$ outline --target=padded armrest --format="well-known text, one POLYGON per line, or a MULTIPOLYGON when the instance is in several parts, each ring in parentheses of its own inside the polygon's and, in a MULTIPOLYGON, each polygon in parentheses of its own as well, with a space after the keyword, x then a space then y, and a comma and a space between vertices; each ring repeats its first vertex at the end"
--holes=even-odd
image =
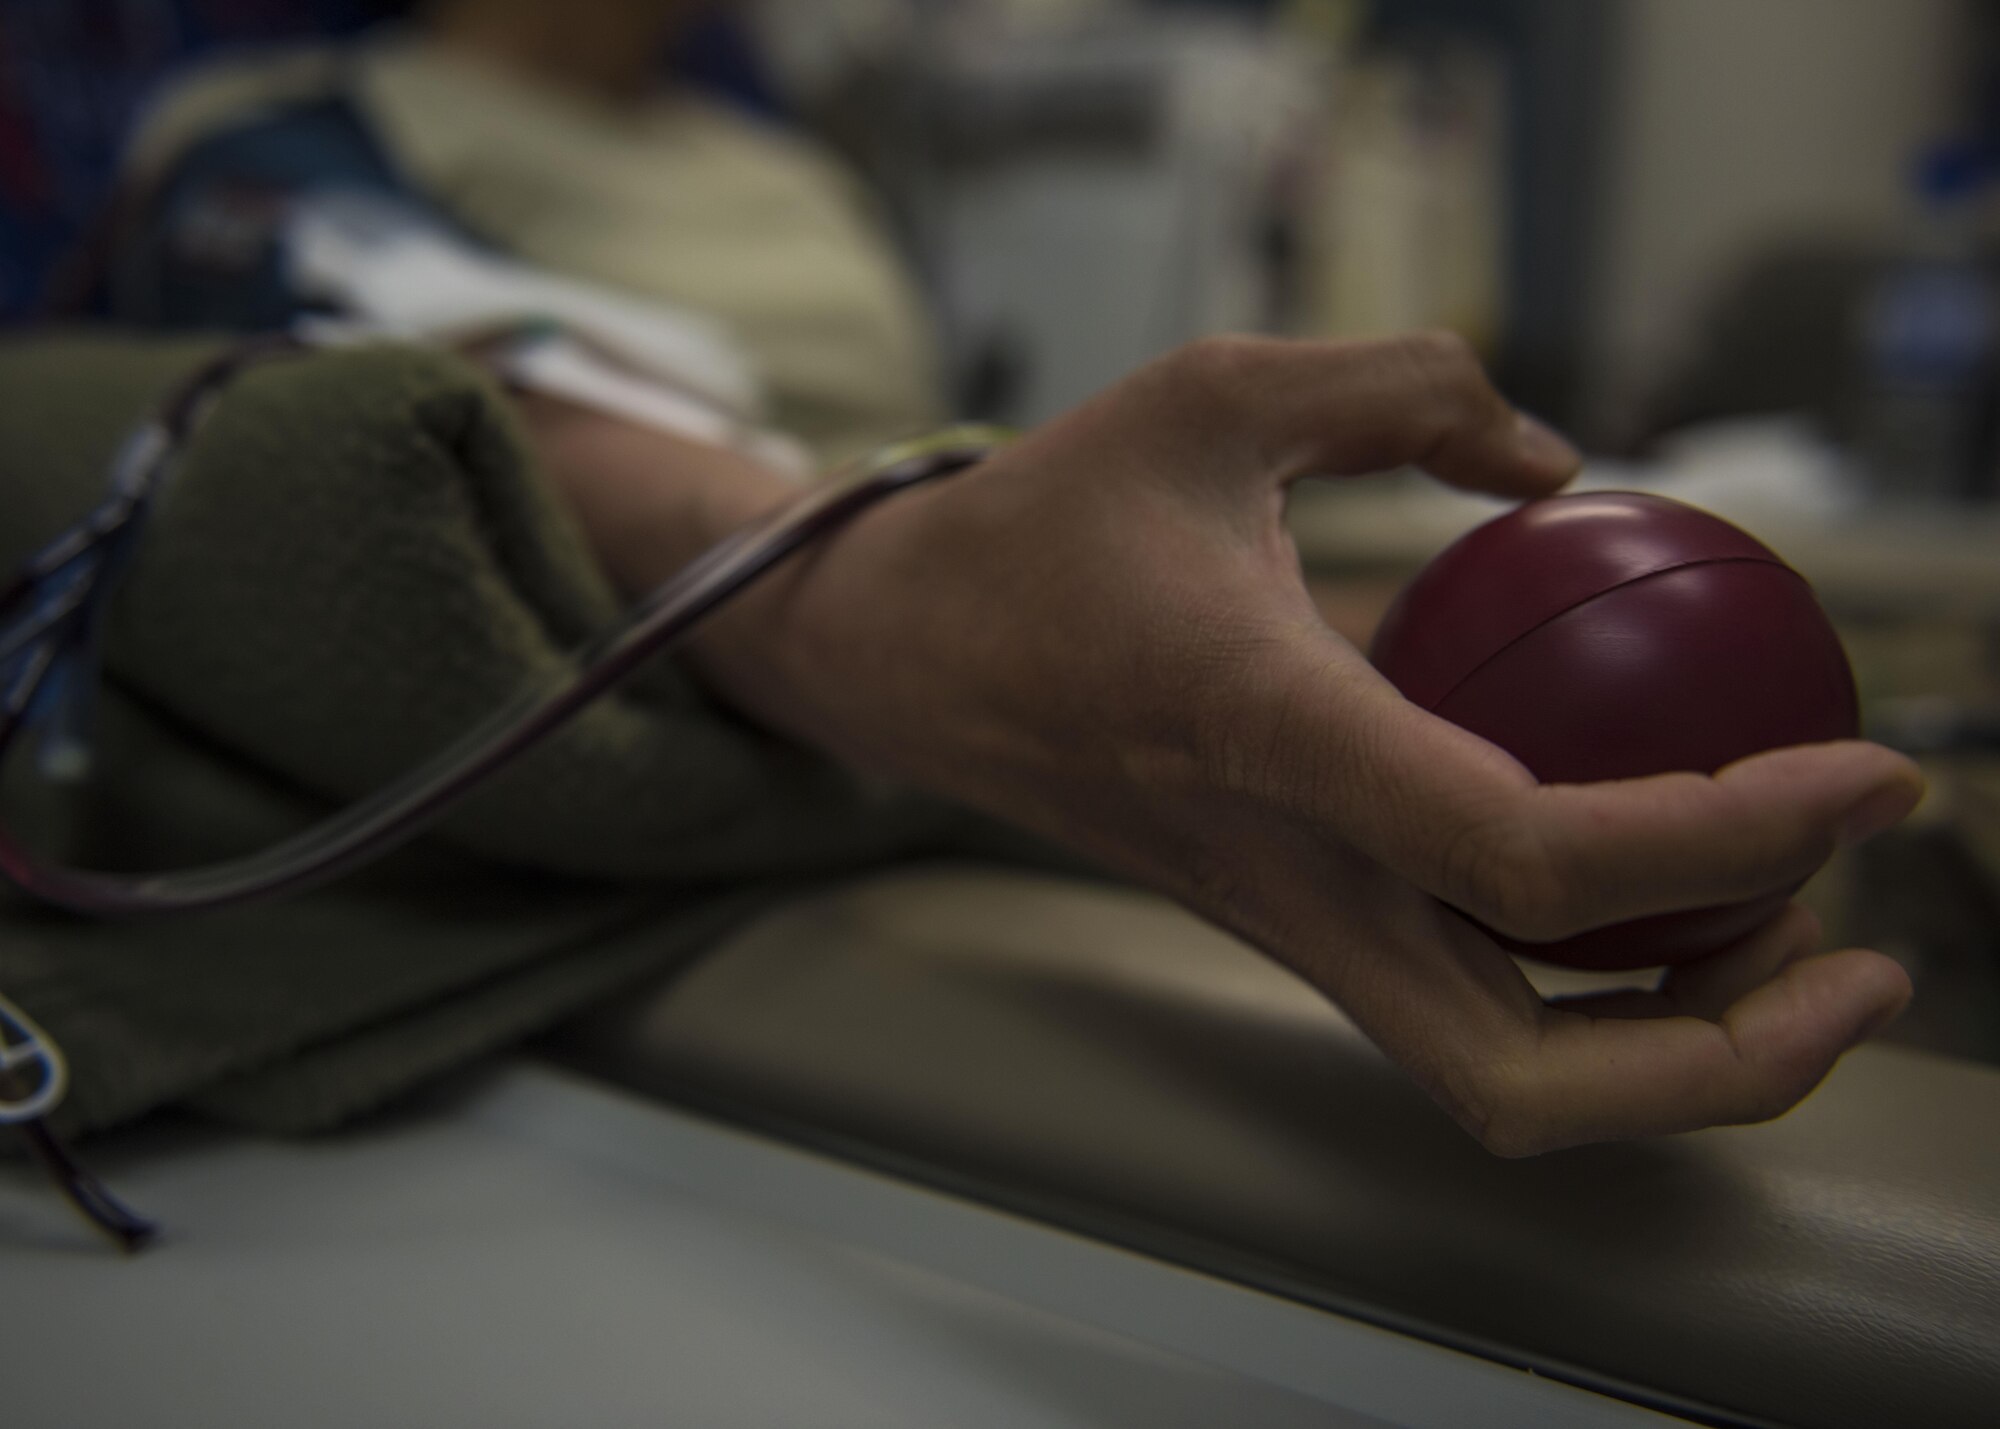
POLYGON ((1855 1052, 1802 1108, 1775 1124, 1501 1162, 1461 1133, 1314 993, 1260 957, 1157 899, 1070 881, 936 869, 887 877, 792 907, 759 923, 670 985, 568 1029, 557 1053, 582 1068, 651 1094, 686 1101, 1272 1290, 1717 1423, 1791 1423, 1821 1429, 1991 1425, 2000 1399, 2000 1072, 1886 1047, 1855 1052))

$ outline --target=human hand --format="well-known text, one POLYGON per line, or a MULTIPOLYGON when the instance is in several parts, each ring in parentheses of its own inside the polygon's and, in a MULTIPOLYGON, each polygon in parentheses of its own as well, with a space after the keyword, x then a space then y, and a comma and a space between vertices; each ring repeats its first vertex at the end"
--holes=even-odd
POLYGON ((1745 899, 1794 885, 1836 847, 1900 820, 1922 792, 1914 767, 1889 751, 1857 742, 1775 752, 1721 771, 1588 786, 1541 786, 1506 753, 1408 703, 1314 614, 1281 516, 1289 482, 1420 464, 1452 485, 1524 498, 1552 493, 1575 472, 1574 451, 1495 395, 1461 342, 1424 337, 1336 346, 1235 338, 1201 343, 1164 359, 957 479, 899 497, 860 520, 721 620, 692 656, 724 693, 758 718, 857 766, 954 797, 1100 858, 1239 934, 1319 987, 1484 1144, 1500 1154, 1773 1117, 1804 1096, 1843 1052, 1900 1010, 1910 988, 1894 962, 1865 950, 1818 955, 1812 920, 1796 910, 1734 949, 1676 970, 1657 993, 1598 1003, 1545 1005, 1506 954, 1453 907, 1514 938, 1544 942, 1638 916, 1745 899))

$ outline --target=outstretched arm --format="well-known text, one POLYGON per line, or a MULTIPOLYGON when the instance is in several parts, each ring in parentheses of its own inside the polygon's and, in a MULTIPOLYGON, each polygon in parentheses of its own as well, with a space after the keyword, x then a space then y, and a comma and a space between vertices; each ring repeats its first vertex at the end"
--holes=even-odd
MULTIPOLYGON (((1854 742, 1775 752, 1721 771, 1588 786, 1541 786, 1506 753, 1408 703, 1314 613, 1281 514, 1290 482, 1418 464, 1453 486, 1525 498, 1554 492, 1575 473, 1575 452, 1499 398, 1461 342, 1432 336, 1339 345, 1220 338, 1174 353, 958 478, 889 501, 749 595, 692 648, 697 669, 752 717, 855 766, 956 798, 1098 858, 1231 929, 1320 988, 1490 1149, 1503 1154, 1767 1118, 1786 1110, 1907 1001, 1910 986, 1895 962, 1869 951, 1819 952, 1812 920, 1797 909, 1736 948, 1677 970, 1656 995, 1558 1008, 1543 1003, 1504 952, 1447 903, 1512 936, 1542 941, 1643 915, 1732 901, 1790 886, 1837 847, 1896 823, 1922 792, 1914 766, 1886 749, 1854 742)), ((709 539, 783 498, 783 483, 722 465, 662 483, 625 437, 592 437, 543 417, 536 435, 617 579, 636 590, 662 579, 709 539)))

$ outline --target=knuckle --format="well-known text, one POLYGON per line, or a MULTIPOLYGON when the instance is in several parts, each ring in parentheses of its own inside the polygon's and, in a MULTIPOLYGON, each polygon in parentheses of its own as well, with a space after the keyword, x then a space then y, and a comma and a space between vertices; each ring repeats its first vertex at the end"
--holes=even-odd
POLYGON ((1482 418, 1502 404, 1473 345, 1461 335, 1448 329, 1413 333, 1399 340, 1403 358, 1413 372, 1416 387, 1427 394, 1437 407, 1439 421, 1447 424, 1482 418))
POLYGON ((1541 1154, 1565 1144, 1550 1125, 1542 1099, 1536 1096, 1532 1078, 1517 1066, 1503 1066, 1481 1072, 1457 1097, 1453 1109, 1458 1120, 1487 1152, 1503 1159, 1519 1159, 1541 1154))
POLYGON ((1477 373, 1481 368, 1474 346, 1461 333, 1448 329, 1428 329, 1406 335, 1401 340, 1412 354, 1442 372, 1477 373))
POLYGON ((1558 1149, 1564 1144, 1561 1139, 1550 1135, 1535 1122, 1515 1115, 1507 1115, 1487 1123, 1477 1137, 1483 1149, 1497 1158, 1508 1160, 1526 1159, 1558 1149))
POLYGON ((1778 1057, 1754 1059, 1753 1075, 1740 1095, 1730 1120, 1738 1124, 1758 1124, 1773 1120, 1787 1113, 1816 1088, 1830 1069, 1830 1060, 1816 1050, 1802 1050, 1778 1057))
POLYGON ((1406 357, 1413 362, 1440 388, 1451 391, 1469 392, 1483 389, 1486 385, 1483 366, 1472 344, 1460 334, 1447 330, 1433 330, 1412 334, 1403 339, 1406 357))
POLYGON ((1496 814, 1467 821, 1445 846, 1440 879, 1445 900, 1499 933, 1528 942, 1554 941, 1581 930, 1570 910, 1569 888, 1558 863, 1531 823, 1517 815, 1496 814))
POLYGON ((1176 348, 1162 360, 1163 370, 1174 386, 1187 393, 1208 396, 1222 395, 1236 390, 1242 384, 1247 369, 1261 357, 1269 346, 1269 340, 1239 335, 1214 335, 1200 338, 1176 348))

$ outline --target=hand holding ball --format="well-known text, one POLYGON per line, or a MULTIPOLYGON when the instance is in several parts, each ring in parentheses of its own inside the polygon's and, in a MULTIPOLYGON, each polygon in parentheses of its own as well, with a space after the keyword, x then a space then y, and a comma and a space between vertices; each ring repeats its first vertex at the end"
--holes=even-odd
MULTIPOLYGON (((1370 658, 1408 699, 1507 750, 1543 783, 1583 783, 1685 771, 1708 773, 1767 749, 1856 737, 1859 721, 1853 678, 1841 643, 1806 581, 1748 534, 1696 508, 1655 496, 1591 492, 1530 503, 1473 531, 1438 557, 1402 592, 1377 634, 1370 658)), ((1544 960, 1591 969, 1626 969, 1678 962, 1719 950, 1772 918, 1789 895, 1776 893, 1750 903, 1655 917, 1590 932, 1557 944, 1516 948, 1544 960)))

